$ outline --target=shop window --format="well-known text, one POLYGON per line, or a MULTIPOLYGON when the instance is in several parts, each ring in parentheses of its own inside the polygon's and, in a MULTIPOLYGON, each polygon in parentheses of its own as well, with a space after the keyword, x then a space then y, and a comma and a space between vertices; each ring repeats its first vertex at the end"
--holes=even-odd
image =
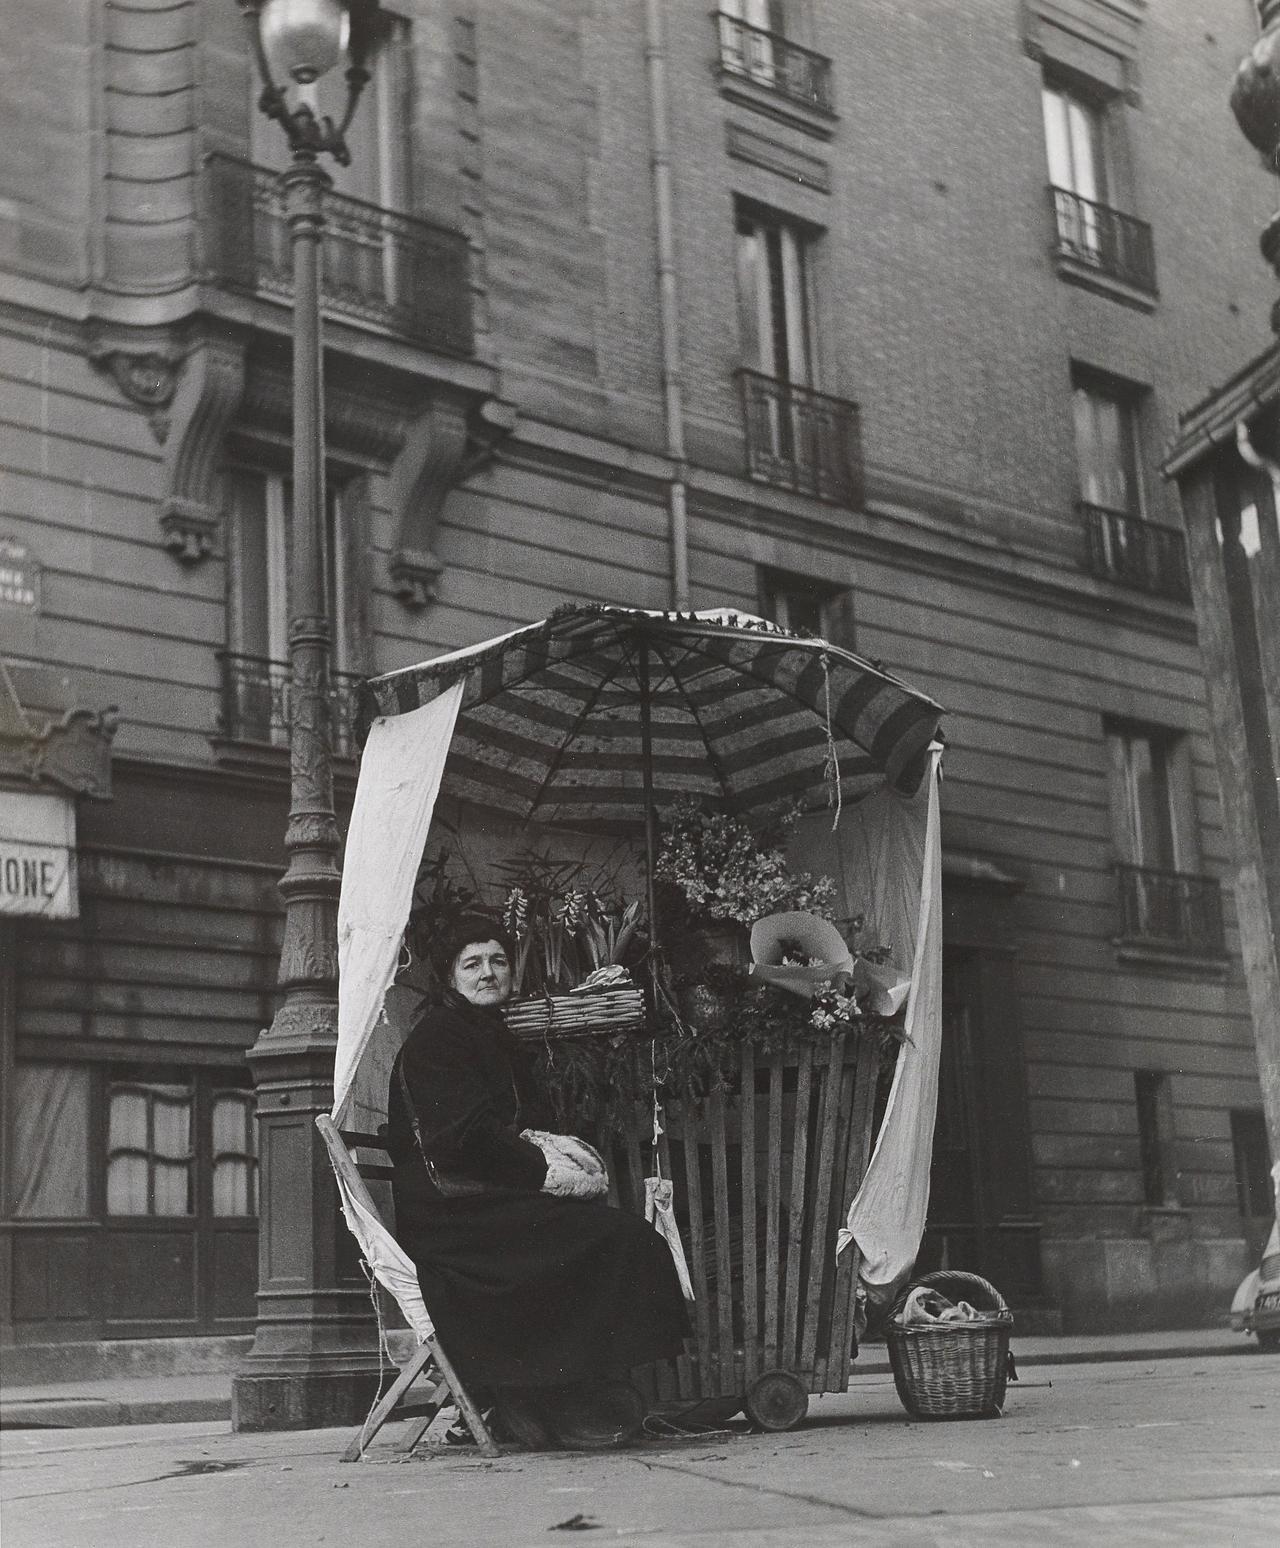
POLYGON ((106 1185, 106 1211, 110 1216, 186 1216, 194 1213, 192 1124, 195 1095, 193 1085, 182 1083, 114 1080, 109 1083, 106 1185))
POLYGON ((20 1219, 53 1219, 82 1218, 90 1215, 89 1186, 89 1127, 91 1071, 85 1066, 54 1064, 18 1063, 13 1071, 9 1113, 9 1172, 13 1216, 20 1219))
POLYGON ((1173 1159, 1173 1118, 1168 1076, 1160 1071, 1140 1070, 1134 1072, 1135 1094, 1143 1199, 1146 1206, 1158 1208, 1178 1207, 1175 1169, 1173 1159))
POLYGON ((211 1114, 212 1136, 212 1213, 219 1217, 254 1216, 257 1212, 257 1168, 253 1095, 250 1091, 241 1089, 223 1090, 213 1092, 211 1114))

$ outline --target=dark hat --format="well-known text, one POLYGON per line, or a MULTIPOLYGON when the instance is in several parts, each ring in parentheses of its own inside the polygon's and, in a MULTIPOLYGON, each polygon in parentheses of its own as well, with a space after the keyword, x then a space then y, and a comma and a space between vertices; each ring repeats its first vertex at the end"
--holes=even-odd
POLYGON ((477 909, 472 909, 464 913, 452 916, 434 935, 431 952, 432 964, 441 979, 448 981, 457 958, 467 945, 495 941, 502 946, 511 962, 515 962, 515 946, 513 940, 496 915, 477 909))

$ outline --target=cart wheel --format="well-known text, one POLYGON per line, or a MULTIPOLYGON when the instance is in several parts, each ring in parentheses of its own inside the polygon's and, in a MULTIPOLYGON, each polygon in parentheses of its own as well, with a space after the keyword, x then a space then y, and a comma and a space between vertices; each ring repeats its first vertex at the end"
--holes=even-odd
POLYGON ((808 1407, 808 1393, 802 1383, 791 1373, 776 1370, 764 1373, 751 1384, 745 1395, 744 1408, 752 1423, 764 1431, 784 1431, 797 1427, 805 1417, 808 1407))

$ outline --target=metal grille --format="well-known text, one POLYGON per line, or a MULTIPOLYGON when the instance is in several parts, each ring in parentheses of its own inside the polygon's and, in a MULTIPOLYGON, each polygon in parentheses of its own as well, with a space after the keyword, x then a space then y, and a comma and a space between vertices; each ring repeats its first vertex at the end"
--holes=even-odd
POLYGON ((1133 588, 1184 601, 1192 600, 1184 534, 1180 530, 1154 523, 1120 512, 1082 502, 1080 508, 1086 524, 1089 568, 1093 573, 1133 588))
MULTIPOLYGON (((222 735, 233 741, 266 746, 288 747, 291 706, 291 669, 288 663, 223 651, 219 657, 222 668, 222 706, 218 724, 222 735)), ((331 671, 329 697, 333 756, 340 758, 354 758, 359 750, 355 731, 357 689, 361 679, 358 675, 331 671)))
POLYGON ((1066 189, 1051 186, 1058 254, 1094 268, 1147 294, 1156 294, 1155 260, 1151 228, 1147 223, 1066 189))
MULTIPOLYGON (((473 349, 468 242, 462 233, 330 191, 324 199, 322 302, 327 313, 366 322, 444 353, 467 356, 473 349)), ((228 289, 290 301, 292 296, 292 262, 290 238, 278 173, 217 153, 206 156, 201 178, 201 236, 204 272, 211 281, 228 289)))
POLYGON ((718 25, 721 68, 729 73, 749 79, 785 97, 829 113, 833 111, 830 59, 790 41, 781 35, 752 25, 734 16, 719 12, 715 19, 718 25))
POLYGON ((1119 889, 1122 935, 1125 939, 1173 947, 1201 955, 1221 955, 1226 949, 1220 886, 1216 878, 1122 864, 1116 866, 1119 889))
POLYGON ((858 405, 743 368, 737 372, 742 400, 749 476, 852 508, 861 506, 863 488, 860 421, 858 405))

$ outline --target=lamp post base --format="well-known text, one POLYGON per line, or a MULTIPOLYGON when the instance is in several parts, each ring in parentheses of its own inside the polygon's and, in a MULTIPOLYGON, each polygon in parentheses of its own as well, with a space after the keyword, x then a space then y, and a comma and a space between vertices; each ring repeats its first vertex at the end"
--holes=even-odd
POLYGON ((254 1345, 233 1381, 233 1429, 240 1431, 292 1429, 355 1424, 368 1412, 386 1364, 357 1246, 342 1216, 329 1159, 314 1119, 331 1108, 337 1008, 325 1003, 285 1006, 248 1056, 255 1075, 262 1168, 258 1317, 254 1345))
POLYGON ((255 1375, 242 1372, 234 1378, 232 1388, 232 1429, 236 1432, 278 1431, 353 1426, 368 1412, 379 1392, 378 1372, 366 1370, 311 1371, 255 1375))

